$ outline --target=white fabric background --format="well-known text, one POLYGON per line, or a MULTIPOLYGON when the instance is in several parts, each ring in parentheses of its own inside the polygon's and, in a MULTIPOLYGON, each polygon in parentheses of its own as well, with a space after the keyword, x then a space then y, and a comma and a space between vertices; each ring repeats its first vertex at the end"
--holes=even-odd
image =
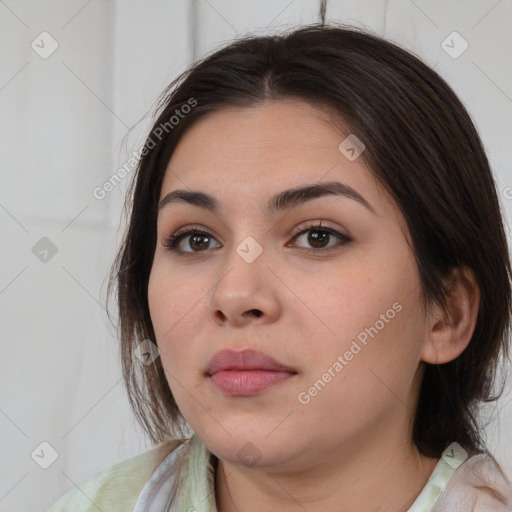
MULTIPOLYGON (((115 336, 108 330, 104 308, 107 275, 118 241, 123 184, 99 201, 91 193, 122 165, 131 151, 139 148, 148 119, 136 125, 123 145, 122 138, 151 108, 162 89, 194 59, 246 31, 264 31, 318 21, 319 0, 146 0, 43 0, 0 0, 0 224, 1 234, 0 301, 1 350, 0 375, 0 512, 26 512, 45 509, 67 490, 99 470, 151 447, 134 424, 121 380, 115 336), (35 463, 30 454, 45 440, 60 454, 55 463, 45 470, 35 463), (59 45, 54 53, 44 60, 31 46, 45 30, 59 45), (58 251, 44 264, 32 252, 33 246, 43 237, 49 238, 58 251)), ((508 218, 512 216, 512 187, 510 138, 512 125, 512 67, 510 63, 512 4, 509 0, 430 0, 329 0, 326 17, 371 28, 422 56, 454 87, 477 123, 494 167, 508 218), (453 31, 460 32, 470 47, 455 60, 441 48, 441 42, 453 31)), ((512 475, 512 394, 508 391, 491 411, 488 433, 489 448, 512 475)))

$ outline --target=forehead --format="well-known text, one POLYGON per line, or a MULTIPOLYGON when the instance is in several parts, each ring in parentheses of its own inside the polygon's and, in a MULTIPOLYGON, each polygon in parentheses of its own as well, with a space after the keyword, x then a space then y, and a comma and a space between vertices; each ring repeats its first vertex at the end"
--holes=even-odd
POLYGON ((350 161, 339 148, 349 134, 342 132, 339 126, 333 124, 328 112, 301 100, 287 99, 283 100, 268 100, 253 107, 227 107, 205 115, 188 129, 179 142, 168 164, 161 192, 160 199, 173 189, 187 189, 200 190, 219 197, 221 201, 257 201, 263 203, 271 196, 282 190, 313 183, 337 180, 358 191, 381 213, 392 204, 384 204, 390 201, 360 157, 350 161))
POLYGON ((301 100, 285 99, 283 100, 267 100, 257 105, 249 107, 236 107, 228 106, 207 114, 193 124, 179 142, 174 154, 179 157, 178 153, 197 141, 205 138, 211 143, 195 148, 196 157, 200 157, 213 154, 217 157, 222 157, 228 160, 257 160, 263 157, 292 157, 297 153, 301 153, 302 145, 297 145, 300 141, 308 146, 329 147, 343 135, 331 125, 329 125, 328 113, 301 100), (285 156, 283 148, 293 148, 293 152, 285 156), (266 154, 260 153, 263 147, 266 154))

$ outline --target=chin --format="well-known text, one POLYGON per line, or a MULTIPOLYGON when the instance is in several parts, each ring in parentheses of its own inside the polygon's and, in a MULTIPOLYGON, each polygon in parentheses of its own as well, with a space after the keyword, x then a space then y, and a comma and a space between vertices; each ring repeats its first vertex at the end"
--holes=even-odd
POLYGON ((209 450, 213 453, 220 459, 228 464, 240 466, 260 468, 268 467, 269 468, 279 465, 285 464, 293 458, 293 453, 297 448, 294 444, 290 442, 290 436, 285 438, 277 435, 273 438, 269 438, 268 433, 268 425, 259 432, 255 429, 253 425, 244 432, 230 436, 225 433, 219 438, 210 435, 208 439, 204 441, 209 450))

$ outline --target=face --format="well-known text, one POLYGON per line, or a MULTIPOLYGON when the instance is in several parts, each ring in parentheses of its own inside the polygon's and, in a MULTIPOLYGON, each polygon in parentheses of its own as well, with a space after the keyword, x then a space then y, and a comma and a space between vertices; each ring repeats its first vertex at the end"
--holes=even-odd
POLYGON ((228 463, 294 468, 328 462, 376 442, 403 443, 420 381, 421 349, 425 339, 425 322, 420 295, 420 283, 404 220, 393 201, 378 184, 360 158, 353 158, 353 152, 339 149, 346 136, 330 123, 326 114, 299 100, 269 100, 256 107, 221 109, 202 118, 181 139, 168 164, 159 199, 176 190, 208 194, 217 206, 182 198, 167 202, 159 211, 157 227, 158 236, 148 291, 150 313, 168 382, 182 415, 211 451, 228 463), (294 194, 272 204, 272 199, 283 191, 335 182, 339 184, 335 192, 294 194), (285 366, 287 371, 266 371, 260 361, 240 356, 244 348, 262 352, 285 366), (224 370, 210 376, 210 359, 222 349, 231 349, 241 367, 223 358, 224 370), (172 248, 168 246, 168 237, 177 234, 172 248))

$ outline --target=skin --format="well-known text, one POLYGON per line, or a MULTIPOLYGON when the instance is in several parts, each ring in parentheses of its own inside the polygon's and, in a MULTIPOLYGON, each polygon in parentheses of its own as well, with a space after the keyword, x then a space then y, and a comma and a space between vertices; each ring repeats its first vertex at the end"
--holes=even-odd
MULTIPOLYGON (((360 158, 350 162, 337 148, 346 137, 330 122, 326 113, 298 99, 269 100, 250 108, 224 108, 199 119, 181 139, 167 167, 160 198, 176 189, 199 190, 213 195, 222 207, 218 213, 178 202, 160 209, 157 228, 158 238, 148 290, 151 317, 169 385, 182 414, 219 462, 215 475, 216 502, 219 512, 272 510, 313 512, 329 510, 358 511, 406 511, 424 487, 438 460, 422 456, 411 441, 411 428, 424 362, 446 362, 458 356, 468 344, 475 325, 479 294, 473 275, 466 269, 458 269, 452 274, 453 294, 446 313, 432 305, 425 316, 420 294, 420 281, 405 221, 392 199, 379 185, 360 158), (254 348, 297 370, 296 376, 253 397, 229 397, 218 392, 205 372, 211 357, 222 348, 254 348), (268 216, 262 210, 269 197, 288 188, 334 180, 350 185, 364 197, 376 212, 345 196, 319 197, 287 211, 268 216), (396 302, 403 308, 305 405, 297 397, 321 378, 364 329, 374 325, 396 302), (179 229, 197 223, 213 237, 194 252, 178 255, 165 247, 165 238, 179 229), (307 232, 294 239, 295 234, 319 222, 351 238, 351 242, 337 246, 332 235, 324 248, 312 245, 307 232), (254 238, 264 250, 256 260, 248 264, 235 250, 248 235, 254 238), (249 463, 236 455, 251 442, 260 459, 249 463)), ((181 242, 181 248, 190 251, 190 236, 181 242)))

